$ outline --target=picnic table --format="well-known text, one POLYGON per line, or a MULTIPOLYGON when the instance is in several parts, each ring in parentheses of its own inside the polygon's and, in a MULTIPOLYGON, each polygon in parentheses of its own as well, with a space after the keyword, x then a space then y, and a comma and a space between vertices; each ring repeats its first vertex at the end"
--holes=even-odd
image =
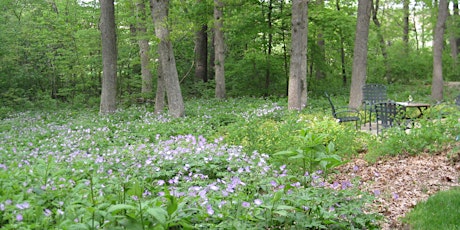
MULTIPOLYGON (((427 103, 419 102, 396 102, 396 104, 403 106, 407 109, 416 109, 418 110, 418 114, 414 117, 412 118, 419 118, 423 117, 423 115, 424 111, 428 109, 431 105, 427 103)), ((406 117, 409 118, 411 117, 406 117)))

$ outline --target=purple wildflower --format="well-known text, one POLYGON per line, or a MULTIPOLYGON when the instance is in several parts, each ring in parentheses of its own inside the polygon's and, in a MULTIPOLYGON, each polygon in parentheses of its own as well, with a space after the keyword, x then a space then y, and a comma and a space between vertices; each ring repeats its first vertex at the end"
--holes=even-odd
POLYGON ((20 222, 23 220, 23 215, 22 214, 18 214, 17 216, 16 214, 16 219, 19 223, 20 222))
POLYGON ((213 210, 211 205, 207 205, 206 210, 207 208, 207 212, 209 215, 213 215, 214 214, 214 210, 213 210))
POLYGON ((51 210, 47 209, 44 210, 44 215, 48 217, 52 214, 51 210))
POLYGON ((256 199, 255 201, 254 199, 254 204, 258 206, 259 206, 263 203, 262 200, 258 199, 256 199))
POLYGON ((250 207, 250 203, 248 202, 242 202, 242 206, 246 208, 250 207))

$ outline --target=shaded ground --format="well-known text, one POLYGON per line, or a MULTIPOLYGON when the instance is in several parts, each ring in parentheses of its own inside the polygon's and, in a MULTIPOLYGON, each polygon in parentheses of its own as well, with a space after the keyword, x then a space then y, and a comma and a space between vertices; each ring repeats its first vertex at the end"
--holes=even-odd
POLYGON ((457 152, 455 157, 446 157, 453 152, 448 149, 441 153, 433 155, 427 154, 423 154, 416 156, 401 156, 389 157, 372 164, 368 163, 360 157, 338 168, 339 172, 337 175, 337 180, 349 180, 355 177, 359 177, 361 182, 360 186, 362 190, 367 191, 376 195, 376 199, 372 205, 374 209, 385 216, 384 222, 381 224, 382 229, 403 229, 405 228, 398 219, 403 216, 415 206, 418 202, 426 200, 429 196, 439 191, 448 189, 453 186, 459 186, 460 170, 460 163, 457 152))

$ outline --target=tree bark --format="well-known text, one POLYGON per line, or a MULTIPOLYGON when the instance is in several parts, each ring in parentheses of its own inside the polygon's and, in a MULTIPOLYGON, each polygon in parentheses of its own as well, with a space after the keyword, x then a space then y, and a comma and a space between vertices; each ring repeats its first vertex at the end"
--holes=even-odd
MULTIPOLYGON (((379 41, 381 52, 382 52, 383 60, 385 67, 385 78, 389 83, 393 81, 393 80, 389 74, 390 69, 388 59, 385 40, 383 35, 381 31, 381 24, 378 18, 379 2, 379 0, 375 0, 375 5, 372 5, 371 11, 372 13, 372 19, 374 23, 377 28, 377 36, 379 41)), ((407 19, 408 21, 408 16, 407 19)))
POLYGON ((444 38, 445 24, 447 19, 448 11, 448 4, 447 0, 439 0, 438 18, 437 21, 434 33, 433 50, 433 73, 431 95, 432 99, 438 102, 443 100, 443 81, 442 64, 442 60, 443 44, 444 38))
POLYGON ((144 0, 136 0, 135 4, 136 4, 138 23, 136 31, 138 37, 139 55, 140 55, 141 67, 142 84, 141 93, 152 93, 152 83, 153 79, 152 74, 149 67, 149 40, 147 39, 146 20, 146 16, 145 5, 144 0))
POLYGON ((208 54, 208 39, 207 32, 208 28, 206 24, 205 24, 201 26, 201 28, 196 32, 195 47, 195 64, 196 62, 195 75, 196 79, 201 80, 199 81, 207 82, 208 80, 207 74, 208 54))
POLYGON ((102 51, 103 71, 102 86, 100 108, 100 113, 103 114, 114 113, 116 110, 117 80, 117 56, 116 33, 115 17, 114 6, 114 0, 100 0, 101 8, 100 25, 102 44, 102 51))
MULTIPOLYGON (((321 28, 318 28, 317 41, 318 50, 319 54, 319 60, 315 63, 320 63, 315 65, 315 66, 316 74, 315 72, 316 79, 322 79, 326 76, 324 71, 323 71, 326 61, 325 46, 325 42, 323 32, 321 28)), ((316 0, 316 4, 317 4, 319 8, 324 8, 324 0, 316 0)))
POLYGON ((169 34, 170 34, 169 30, 167 27, 167 21, 169 6, 169 0, 151 0, 152 16, 155 29, 155 35, 160 39, 158 51, 160 63, 165 84, 167 98, 168 102, 169 114, 174 117, 181 117, 185 115, 185 110, 181 91, 176 66, 172 43, 171 43, 169 34))
POLYGON ((301 110, 306 106, 307 98, 307 85, 306 81, 307 67, 307 37, 308 33, 307 26, 308 0, 293 0, 292 5, 292 16, 291 20, 292 32, 291 38, 292 36, 291 54, 288 93, 288 109, 293 110, 301 110))
POLYGON ((460 44, 459 43, 458 28, 459 22, 458 24, 459 17, 458 0, 454 0, 453 13, 450 17, 450 21, 449 25, 450 29, 450 34, 449 41, 451 50, 451 54, 453 61, 453 68, 456 68, 458 60, 458 48, 460 44))
POLYGON ((370 15, 372 4, 372 0, 359 0, 358 5, 358 16, 357 20, 355 41, 351 84, 349 107, 352 108, 359 108, 362 102, 363 95, 362 88, 365 83, 366 79, 366 75, 368 46, 368 38, 370 19, 370 15))
POLYGON ((165 106, 165 98, 166 94, 165 89, 165 83, 164 76, 161 63, 159 64, 157 68, 157 89, 155 101, 155 106, 154 111, 157 115, 158 114, 162 113, 165 106))
POLYGON ((221 0, 214 0, 214 27, 215 25, 214 31, 215 53, 215 63, 214 61, 215 69, 215 80, 216 84, 215 93, 215 98, 222 99, 226 97, 225 80, 225 75, 224 68, 225 58, 224 47, 225 47, 223 30, 223 4, 221 0))
MULTIPOLYGON (((343 35, 343 31, 340 27, 339 31, 340 41, 341 65, 342 77, 342 79, 343 86, 346 86, 347 82, 346 68, 345 61, 345 47, 344 49, 345 40, 343 35)), ((339 0, 336 0, 336 7, 337 11, 339 11, 341 10, 339 0)))
POLYGON ((409 8, 410 0, 404 0, 403 3, 403 40, 406 51, 408 51, 409 45, 409 15, 410 17, 409 8))

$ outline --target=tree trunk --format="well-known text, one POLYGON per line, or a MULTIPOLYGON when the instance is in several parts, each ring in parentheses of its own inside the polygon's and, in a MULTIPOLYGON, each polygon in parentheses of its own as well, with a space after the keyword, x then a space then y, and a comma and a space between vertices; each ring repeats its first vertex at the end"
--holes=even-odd
POLYGON ((155 101, 155 106, 154 111, 157 115, 158 114, 162 113, 165 106, 165 95, 166 97, 165 88, 165 83, 164 76, 161 64, 159 64, 157 68, 157 89, 155 101))
POLYGON ((307 36, 308 32, 307 27, 308 0, 293 0, 292 5, 292 19, 291 17, 292 35, 291 55, 290 66, 288 96, 288 109, 293 110, 301 110, 306 106, 307 98, 306 92, 307 92, 306 76, 307 72, 307 36))
POLYGON ((103 70, 102 87, 100 107, 100 113, 103 114, 113 113, 116 111, 117 79, 117 54, 116 35, 116 31, 114 7, 114 0, 100 0, 101 8, 100 25, 102 44, 102 52, 103 70))
POLYGON ((136 4, 138 23, 136 31, 138 38, 139 51, 141 64, 142 87, 141 90, 142 93, 152 93, 152 83, 153 79, 152 74, 149 67, 149 41, 147 37, 146 28, 146 19, 145 14, 146 16, 145 5, 144 0, 136 0, 135 4, 136 4))
MULTIPOLYGON (((344 49, 345 40, 343 35, 343 31, 341 28, 339 31, 340 38, 340 42, 341 60, 342 80, 343 86, 346 86, 347 82, 346 68, 345 61, 345 47, 344 49)), ((341 10, 339 2, 339 0, 336 0, 336 7, 337 11, 339 11, 341 10)))
POLYGON ((265 84, 265 95, 263 96, 267 96, 269 95, 269 91, 271 76, 271 61, 273 42, 273 20, 272 16, 273 12, 273 0, 269 0, 268 13, 267 17, 268 29, 268 38, 266 56, 266 63, 265 84))
POLYGON ((215 45, 215 80, 216 84, 215 93, 216 98, 221 99, 226 98, 225 81, 225 74, 224 70, 225 56, 224 50, 225 44, 224 45, 223 24, 223 4, 221 0, 214 0, 215 5, 214 6, 214 27, 215 25, 214 31, 215 41, 214 39, 215 45))
POLYGON ((438 17, 434 33, 433 50, 433 74, 431 94, 432 99, 438 102, 443 100, 443 80, 442 65, 442 61, 443 43, 444 37, 445 23, 447 19, 448 11, 448 4, 447 0, 439 0, 439 6, 438 17))
MULTIPOLYGON (((403 40, 406 51, 408 51, 409 45, 409 18, 410 14, 409 9, 410 0, 404 0, 403 3, 403 40)), ((376 5, 378 5, 377 3, 376 5)))
POLYGON ((458 60, 458 48, 460 44, 459 43, 458 28, 459 22, 458 24, 459 17, 458 0, 454 0, 453 14, 450 17, 450 21, 449 25, 450 33, 449 41, 451 49, 451 54, 453 61, 453 68, 456 68, 458 60))
MULTIPOLYGON (((377 36, 379 41, 381 52, 382 52, 383 60, 385 67, 385 78, 389 83, 393 81, 393 80, 389 74, 390 66, 389 68, 388 56, 387 54, 385 40, 381 31, 381 24, 378 18, 379 2, 379 0, 375 0, 375 5, 372 6, 372 19, 374 23, 377 28, 377 36)), ((408 45, 406 42, 406 46, 408 45)))
MULTIPOLYGON (((316 79, 321 79, 325 78, 325 73, 323 70, 326 62, 325 47, 325 42, 323 32, 321 28, 318 28, 317 41, 319 56, 315 69, 316 71, 315 73, 316 79)), ((316 3, 320 9, 324 8, 324 0, 316 0, 316 3)))
POLYGON ((169 31, 167 27, 167 21, 169 6, 169 0, 151 0, 152 15, 155 29, 155 35, 160 39, 158 51, 160 63, 162 71, 162 75, 164 78, 165 85, 168 102, 169 114, 175 117, 181 117, 185 115, 185 110, 181 91, 178 76, 172 44, 170 40, 169 31))
POLYGON ((363 95, 362 90, 363 85, 365 84, 366 78, 368 39, 369 28, 370 20, 370 15, 372 4, 372 0, 359 0, 358 5, 358 16, 357 20, 355 41, 351 84, 349 107, 352 108, 359 108, 362 102, 363 95))
POLYGON ((205 24, 200 27, 202 28, 196 32, 195 47, 195 61, 196 65, 195 72, 195 77, 201 81, 206 82, 208 81, 207 73, 208 55, 208 44, 207 42, 208 38, 207 33, 207 29, 208 29, 206 24, 205 24))

